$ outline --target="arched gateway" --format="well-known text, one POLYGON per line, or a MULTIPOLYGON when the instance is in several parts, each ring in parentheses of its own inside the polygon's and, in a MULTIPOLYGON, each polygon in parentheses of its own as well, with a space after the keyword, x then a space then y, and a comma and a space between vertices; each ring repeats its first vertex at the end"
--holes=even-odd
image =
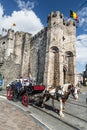
POLYGON ((73 62, 74 58, 73 53, 69 51, 67 51, 64 53, 61 52, 58 47, 54 46, 53 45, 50 49, 49 53, 48 62, 48 76, 47 74, 48 82, 48 89, 49 87, 49 86, 53 86, 55 87, 59 85, 63 85, 63 84, 71 82, 72 84, 74 81, 74 66, 73 62))

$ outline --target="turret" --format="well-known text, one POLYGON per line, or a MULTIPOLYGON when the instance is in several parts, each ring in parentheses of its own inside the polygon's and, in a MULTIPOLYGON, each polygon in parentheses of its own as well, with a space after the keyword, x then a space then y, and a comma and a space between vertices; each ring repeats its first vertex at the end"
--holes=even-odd
POLYGON ((14 49, 14 53, 16 57, 15 61, 17 64, 21 64, 21 60, 23 53, 24 44, 25 40, 25 34, 26 33, 17 31, 15 34, 15 42, 14 49))
POLYGON ((8 40, 13 40, 14 38, 14 30, 9 29, 8 32, 8 36, 7 34, 8 40))
POLYGON ((54 12, 51 12, 48 17, 47 19, 48 27, 51 27, 55 25, 55 24, 59 24, 63 23, 63 14, 62 14, 58 11, 54 12))
POLYGON ((11 53, 14 53, 14 30, 9 29, 8 31, 7 38, 6 49, 5 56, 6 60, 8 57, 8 55, 9 57, 11 53))

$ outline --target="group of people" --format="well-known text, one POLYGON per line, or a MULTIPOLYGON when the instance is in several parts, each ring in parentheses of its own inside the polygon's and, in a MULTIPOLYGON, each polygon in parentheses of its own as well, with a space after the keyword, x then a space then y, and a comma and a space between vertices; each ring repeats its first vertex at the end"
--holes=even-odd
POLYGON ((16 88, 20 90, 20 88, 24 87, 25 86, 30 86, 28 85, 33 84, 32 80, 20 78, 18 79, 17 80, 16 85, 15 83, 16 88))
POLYGON ((31 86, 33 85, 32 81, 28 80, 30 79, 25 79, 21 77, 22 78, 17 79, 15 83, 15 88, 17 89, 15 89, 17 93, 17 99, 19 97, 20 93, 21 92, 25 90, 23 89, 27 86, 33 87, 31 86))

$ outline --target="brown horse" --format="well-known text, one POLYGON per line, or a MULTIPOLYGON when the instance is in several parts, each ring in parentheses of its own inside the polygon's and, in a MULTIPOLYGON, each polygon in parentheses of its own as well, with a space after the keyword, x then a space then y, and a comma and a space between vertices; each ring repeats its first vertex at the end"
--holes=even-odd
POLYGON ((65 103, 69 97, 69 96, 71 93, 76 101, 78 98, 78 89, 77 88, 73 86, 74 85, 70 83, 68 84, 64 84, 63 87, 59 86, 56 88, 51 87, 47 90, 45 92, 43 98, 42 107, 46 106, 45 105, 45 102, 49 100, 51 97, 52 100, 52 104, 54 108, 54 100, 58 100, 60 102, 59 115, 62 117, 64 117, 63 110, 65 106, 65 103))

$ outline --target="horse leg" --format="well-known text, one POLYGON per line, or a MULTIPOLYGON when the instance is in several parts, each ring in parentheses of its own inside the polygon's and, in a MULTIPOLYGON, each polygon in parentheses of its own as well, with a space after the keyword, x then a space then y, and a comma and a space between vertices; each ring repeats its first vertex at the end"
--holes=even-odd
POLYGON ((52 106, 54 110, 54 99, 52 99, 52 106))
POLYGON ((62 117, 64 117, 63 110, 63 106, 62 99, 59 100, 60 104, 59 115, 62 117))
POLYGON ((65 103, 63 103, 63 112, 65 109, 65 103))
POLYGON ((41 107, 45 107, 46 95, 43 99, 41 107))

